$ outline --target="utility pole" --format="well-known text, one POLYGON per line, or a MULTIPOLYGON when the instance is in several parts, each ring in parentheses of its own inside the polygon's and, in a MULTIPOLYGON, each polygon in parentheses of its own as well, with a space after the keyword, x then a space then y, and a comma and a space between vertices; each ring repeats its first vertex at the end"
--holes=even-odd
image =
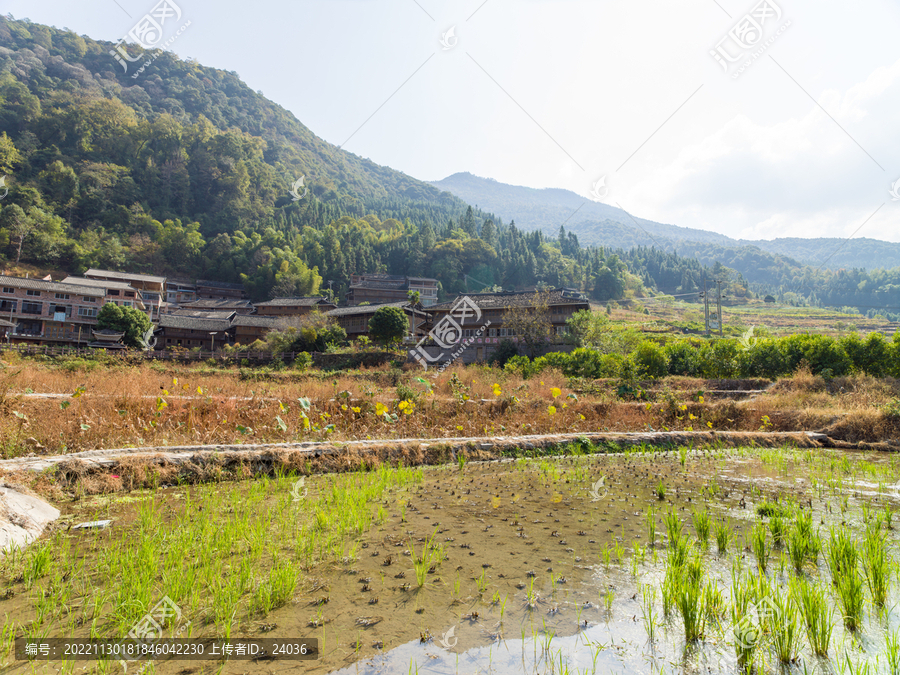
POLYGON ((709 337, 710 329, 709 304, 708 298, 707 281, 704 275, 704 290, 702 294, 704 301, 705 330, 705 334, 709 337))
POLYGON ((721 303, 722 296, 721 289, 722 282, 721 278, 716 280, 717 288, 717 318, 719 327, 719 331, 720 337, 723 337, 723 321, 721 303))

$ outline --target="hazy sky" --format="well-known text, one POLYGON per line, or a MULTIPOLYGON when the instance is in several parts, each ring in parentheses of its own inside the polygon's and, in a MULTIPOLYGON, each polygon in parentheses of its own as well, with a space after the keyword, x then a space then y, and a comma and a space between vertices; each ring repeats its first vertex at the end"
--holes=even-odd
MULTIPOLYGON (((421 179, 436 180, 460 170, 530 187, 564 187, 589 197, 593 183, 606 175, 604 200, 646 218, 749 238, 796 236, 862 236, 900 241, 900 203, 888 192, 900 176, 900 2, 883 0, 842 1, 648 0, 299 0, 295 1, 175 0, 191 23, 172 50, 206 65, 238 72, 249 85, 290 110, 316 134, 348 150, 421 179), (741 59, 726 72, 710 52, 741 59), (735 78, 738 63, 752 63, 735 78)), ((0 0, 0 11, 102 39, 118 40, 155 6, 157 0, 0 0)))

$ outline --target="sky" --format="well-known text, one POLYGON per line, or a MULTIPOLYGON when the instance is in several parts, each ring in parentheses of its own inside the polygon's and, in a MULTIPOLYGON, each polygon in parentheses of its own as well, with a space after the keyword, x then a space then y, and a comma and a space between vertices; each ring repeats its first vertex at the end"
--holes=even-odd
MULTIPOLYGON (((248 85, 289 110, 317 135, 354 153, 423 180, 438 180, 461 170, 516 185, 565 188, 655 221, 716 231, 736 238, 819 237, 867 237, 900 242, 900 2, 883 0, 761 0, 453 0, 255 0, 167 0, 177 4, 189 26, 172 45, 172 52, 209 66, 237 72, 248 85)), ((155 7, 157 0, 0 0, 0 12, 107 40, 119 40, 155 7)))

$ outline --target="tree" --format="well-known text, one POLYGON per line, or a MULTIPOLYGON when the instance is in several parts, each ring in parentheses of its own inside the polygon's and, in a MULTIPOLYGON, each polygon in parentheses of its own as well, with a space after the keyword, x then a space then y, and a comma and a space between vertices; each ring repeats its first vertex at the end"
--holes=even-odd
POLYGON ((135 348, 142 348, 140 339, 151 327, 150 319, 141 311, 132 307, 122 307, 112 303, 106 303, 98 313, 97 324, 98 329, 106 329, 125 333, 123 340, 127 346, 135 348))
POLYGON ((392 342, 401 340, 406 334, 409 329, 409 321, 405 312, 400 307, 382 307, 377 310, 369 321, 369 333, 373 339, 386 345, 392 342))
POLYGON ((0 217, 0 227, 6 229, 8 233, 10 243, 15 246, 16 256, 15 262, 19 264, 21 257, 24 243, 34 227, 34 222, 22 209, 18 204, 12 204, 4 208, 0 217))
POLYGON ((414 306, 418 306, 420 303, 420 292, 413 290, 409 290, 407 294, 408 301, 414 306))
POLYGON ((503 318, 503 326, 518 336, 519 342, 525 344, 532 359, 545 346, 552 336, 553 331, 548 304, 549 298, 549 292, 539 292, 534 294, 529 302, 507 308, 503 318))

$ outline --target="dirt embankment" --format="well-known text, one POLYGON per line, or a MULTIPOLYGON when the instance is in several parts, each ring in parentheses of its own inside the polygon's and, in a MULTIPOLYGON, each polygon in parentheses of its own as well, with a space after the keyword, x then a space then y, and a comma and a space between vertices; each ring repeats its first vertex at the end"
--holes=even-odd
POLYGON ((238 480, 279 472, 304 474, 353 471, 372 468, 384 463, 409 465, 432 465, 456 462, 462 456, 468 461, 496 460, 524 455, 620 452, 630 449, 671 451, 679 447, 777 447, 787 445, 806 448, 835 447, 826 435, 803 432, 696 432, 588 433, 481 438, 376 440, 341 443, 319 443, 139 448, 91 451, 63 456, 21 458, 0 462, 0 471, 10 480, 24 483, 39 493, 60 497, 64 494, 94 494, 186 483, 238 480))

